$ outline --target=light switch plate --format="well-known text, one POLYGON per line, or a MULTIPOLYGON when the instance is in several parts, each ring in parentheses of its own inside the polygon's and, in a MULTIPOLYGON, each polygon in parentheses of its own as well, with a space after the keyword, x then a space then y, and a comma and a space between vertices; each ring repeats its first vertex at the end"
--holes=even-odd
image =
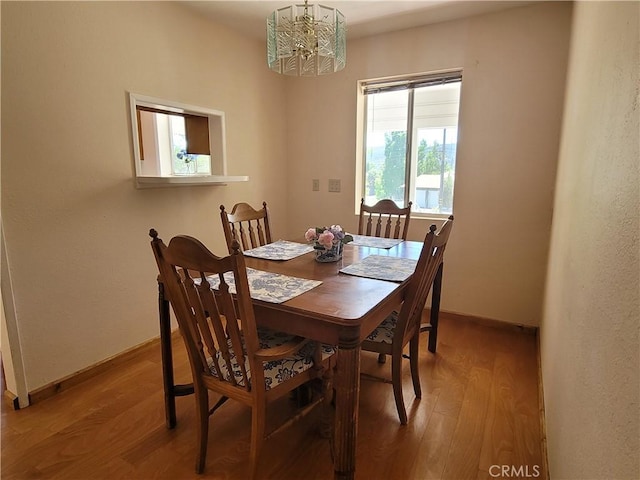
POLYGON ((336 192, 336 193, 341 191, 341 180, 339 179, 329 179, 328 184, 328 191, 331 192, 336 192))
POLYGON ((320 183, 319 179, 313 179, 312 182, 312 191, 319 191, 320 189, 320 183))

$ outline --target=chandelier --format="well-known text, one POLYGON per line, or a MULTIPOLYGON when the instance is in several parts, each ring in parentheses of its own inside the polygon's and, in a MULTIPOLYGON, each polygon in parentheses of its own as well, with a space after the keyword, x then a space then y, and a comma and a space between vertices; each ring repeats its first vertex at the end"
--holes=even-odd
POLYGON ((267 61, 270 69, 281 74, 297 76, 312 76, 329 74, 342 70, 346 63, 346 23, 344 15, 336 9, 320 5, 311 5, 305 0, 305 3, 277 9, 267 19, 267 61))

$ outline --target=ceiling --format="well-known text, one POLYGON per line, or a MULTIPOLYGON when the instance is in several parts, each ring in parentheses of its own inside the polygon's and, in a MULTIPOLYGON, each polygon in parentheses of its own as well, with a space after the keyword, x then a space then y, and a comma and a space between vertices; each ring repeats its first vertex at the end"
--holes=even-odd
MULTIPOLYGON (((407 1, 397 0, 310 0, 310 3, 318 3, 338 9, 345 15, 347 23, 347 36, 351 39, 398 30, 511 8, 532 3, 532 1, 438 0, 411 0, 407 1)), ((184 1, 180 3, 204 16, 254 38, 265 39, 266 17, 276 9, 296 3, 303 3, 302 0, 263 1, 241 0, 226 1, 222 0, 210 1, 184 1)))

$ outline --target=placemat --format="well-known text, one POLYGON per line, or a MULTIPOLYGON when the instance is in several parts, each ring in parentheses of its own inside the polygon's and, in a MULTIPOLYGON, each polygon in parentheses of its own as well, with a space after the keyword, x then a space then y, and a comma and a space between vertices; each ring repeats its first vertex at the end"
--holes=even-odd
POLYGON ((313 245, 293 242, 283 240, 279 240, 269 244, 244 251, 244 255, 254 257, 271 260, 288 260, 313 251, 313 245))
POLYGON ((412 275, 417 264, 417 260, 404 258, 375 255, 370 255, 359 262, 350 265, 341 269, 340 272, 351 275, 369 278, 398 282, 402 282, 412 275))
MULTIPOLYGON (((251 297, 254 299, 272 303, 282 303, 310 290, 321 284, 321 281, 311 280, 247 268, 247 275, 251 297)), ((235 284, 235 280, 231 272, 227 272, 224 277, 229 287, 230 293, 236 293, 235 284)), ((206 278, 213 289, 217 289, 220 283, 219 275, 211 275, 206 278)))
POLYGON ((357 235, 352 235, 354 240, 350 243, 357 246, 363 246, 377 248, 388 249, 393 247, 397 245, 403 241, 402 239, 397 239, 383 238, 371 236, 357 235))

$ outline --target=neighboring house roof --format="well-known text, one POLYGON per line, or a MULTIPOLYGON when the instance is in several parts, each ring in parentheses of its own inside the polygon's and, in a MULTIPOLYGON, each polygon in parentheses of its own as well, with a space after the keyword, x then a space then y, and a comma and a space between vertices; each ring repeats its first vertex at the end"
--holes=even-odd
POLYGON ((440 189, 440 175, 430 175, 424 174, 418 176, 416 180, 416 189, 440 189))

